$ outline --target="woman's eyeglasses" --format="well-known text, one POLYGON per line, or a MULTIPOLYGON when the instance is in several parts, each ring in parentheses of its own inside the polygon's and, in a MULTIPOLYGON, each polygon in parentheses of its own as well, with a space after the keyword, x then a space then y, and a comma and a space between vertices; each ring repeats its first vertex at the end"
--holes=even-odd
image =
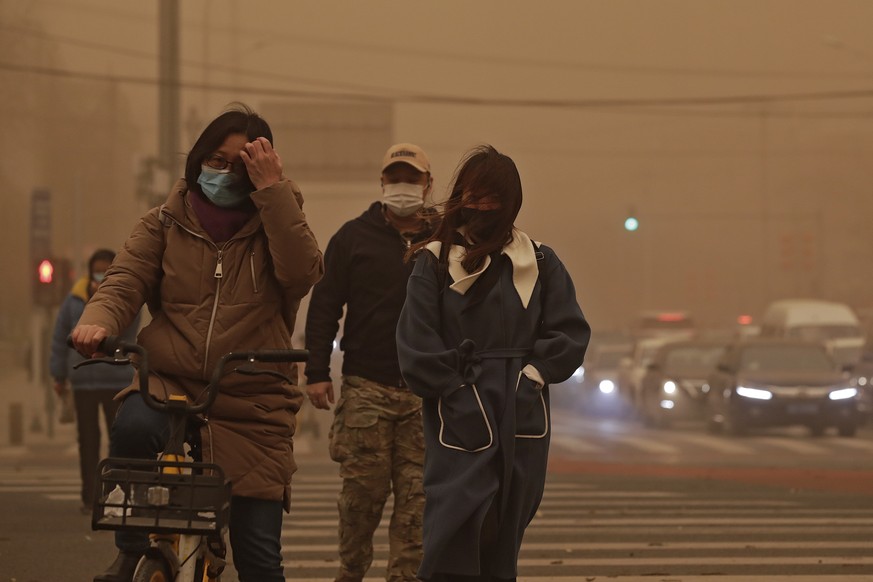
POLYGON ((214 154, 206 158, 204 164, 213 169, 218 170, 226 170, 238 173, 244 173, 245 169, 245 165, 243 161, 231 162, 219 155, 214 154))

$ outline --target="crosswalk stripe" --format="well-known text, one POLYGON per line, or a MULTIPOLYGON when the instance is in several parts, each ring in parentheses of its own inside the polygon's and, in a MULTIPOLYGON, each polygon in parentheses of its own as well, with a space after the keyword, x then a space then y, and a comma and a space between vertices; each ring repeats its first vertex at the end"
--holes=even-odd
POLYGON ((828 440, 828 445, 835 445, 838 447, 842 447, 870 452, 873 452, 873 441, 869 441, 861 439, 849 438, 837 438, 828 440))
POLYGON ((580 437, 563 434, 553 434, 551 438, 551 444, 572 452, 587 453, 595 453, 603 451, 603 447, 591 443, 584 440, 580 437))
MULTIPOLYGON (((835 565, 844 566, 873 564, 873 556, 784 556, 762 557, 745 556, 679 557, 635 557, 622 556, 611 558, 519 558, 518 563, 519 568, 585 566, 617 566, 626 568, 630 566, 682 566, 686 565, 705 566, 723 565, 728 566, 749 566, 753 565, 774 566, 810 566, 835 565)), ((293 560, 294 568, 336 568, 339 562, 338 558, 318 560, 293 560)), ((384 569, 387 565, 387 559, 374 559, 370 569, 384 569)))
POLYGON ((680 440, 688 444, 710 449, 720 453, 736 455, 750 455, 755 454, 754 449, 731 441, 723 437, 717 437, 702 433, 689 434, 679 433, 674 433, 670 435, 672 439, 680 440))
MULTIPOLYGON (((810 575, 799 574, 795 575, 717 575, 718 582, 870 582, 871 578, 869 574, 823 575, 810 575)), ((713 575, 692 576, 685 575, 656 577, 652 576, 619 576, 609 575, 608 582, 713 582, 713 575)), ((528 576, 520 575, 517 582, 580 582, 584 580, 593 580, 599 577, 581 577, 577 575, 563 576, 559 575, 537 576, 528 576)), ((287 580, 291 582, 325 582, 325 576, 304 578, 295 576, 287 580)), ((384 577, 366 577, 361 582, 384 582, 385 578, 384 577)))
POLYGON ((673 455, 678 454, 679 450, 677 447, 653 440, 649 438, 635 436, 627 434, 621 434, 614 437, 622 443, 643 451, 655 454, 660 454, 673 455))
POLYGON ((71 489, 69 485, 41 485, 37 487, 31 486, 12 486, 0 485, 0 493, 30 493, 53 492, 59 492, 71 489))
POLYGON ((825 448, 811 443, 793 439, 777 437, 754 437, 754 442, 763 443, 779 448, 783 448, 796 453, 812 455, 824 455, 829 451, 825 448))
MULTIPOLYGON (((576 518, 562 518, 536 517, 529 526, 529 530, 541 527, 560 526, 593 527, 622 525, 647 526, 683 526, 704 524, 710 526, 785 525, 803 526, 812 525, 873 525, 873 518, 845 516, 805 517, 716 517, 709 516, 693 517, 637 517, 603 518, 586 516, 576 518)), ((336 524, 336 518, 316 519, 293 519, 294 526, 300 528, 325 528, 336 524)), ((387 526, 387 519, 383 519, 381 526, 387 526)))
MULTIPOLYGON (((837 542, 815 541, 787 542, 745 542, 686 542, 682 543, 668 542, 654 544, 649 542, 637 543, 606 542, 602 543, 570 543, 562 542, 534 543, 526 542, 522 544, 521 552, 543 551, 564 552, 576 551, 589 552, 624 551, 642 551, 663 552, 689 550, 742 550, 746 551, 759 550, 830 550, 873 549, 873 541, 847 541, 837 542)), ((289 547, 288 552, 299 553, 304 547, 307 552, 337 552, 337 542, 327 544, 307 544, 302 547, 289 547)), ((390 551, 388 541, 380 543, 373 543, 373 550, 377 553, 390 551)))
POLYGON ((67 494, 46 494, 45 496, 48 500, 55 501, 78 501, 82 498, 80 494, 72 493, 67 494))

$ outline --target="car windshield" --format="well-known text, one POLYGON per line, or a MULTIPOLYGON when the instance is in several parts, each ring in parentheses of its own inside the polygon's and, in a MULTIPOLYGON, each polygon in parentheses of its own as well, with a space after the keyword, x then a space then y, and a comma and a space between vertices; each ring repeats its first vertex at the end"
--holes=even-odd
POLYGON ((831 371, 835 370, 835 365, 823 348, 817 346, 791 345, 769 345, 765 346, 750 346, 744 349, 741 355, 740 368, 746 371, 774 372, 785 371, 831 371))
POLYGON ((655 346, 640 348, 638 355, 640 365, 644 367, 649 365, 654 359, 661 346, 657 345, 655 346))
POLYGON ((684 346, 672 348, 668 351, 665 358, 665 371, 670 374, 690 374, 707 372, 715 367, 725 350, 724 346, 684 346))
POLYGON ((824 341, 843 338, 854 338, 861 337, 862 333, 859 327, 850 325, 809 325, 805 326, 795 326, 788 329, 788 336, 813 341, 824 341))

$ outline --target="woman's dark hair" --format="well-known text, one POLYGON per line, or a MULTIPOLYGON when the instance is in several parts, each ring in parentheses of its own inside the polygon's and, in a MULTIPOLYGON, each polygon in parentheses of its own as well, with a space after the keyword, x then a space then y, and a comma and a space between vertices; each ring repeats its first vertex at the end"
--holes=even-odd
POLYGON ((111 264, 114 260, 116 255, 114 251, 107 249, 97 249, 90 257, 88 261, 88 271, 89 277, 93 272, 94 264, 99 261, 106 261, 111 264))
MULTIPOLYGON (((230 134, 244 134, 250 142, 259 137, 265 137, 273 144, 273 135, 267 122, 245 104, 237 102, 229 105, 226 111, 213 120, 203 131, 188 154, 185 169, 185 179, 189 190, 201 191, 198 181, 204 160, 218 149, 230 134)), ((250 182, 249 186, 254 190, 254 186, 250 182)), ((244 179, 249 180, 247 173, 244 179)))
POLYGON ((480 268, 486 256, 501 249, 511 240, 514 223, 522 204, 522 190, 520 177, 516 166, 511 158, 499 152, 492 145, 482 145, 467 153, 455 173, 450 195, 438 213, 441 218, 439 225, 430 238, 413 246, 407 256, 411 256, 432 241, 440 241, 445 248, 454 243, 457 229, 464 225, 466 236, 469 240, 462 265, 467 272, 472 272, 480 268), (462 206, 485 198, 496 198, 501 207, 493 210, 474 212, 464 212, 462 206))

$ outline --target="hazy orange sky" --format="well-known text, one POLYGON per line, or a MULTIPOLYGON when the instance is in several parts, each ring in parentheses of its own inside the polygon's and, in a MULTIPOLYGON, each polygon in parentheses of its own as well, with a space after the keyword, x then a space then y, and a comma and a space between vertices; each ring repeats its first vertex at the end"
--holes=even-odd
MULTIPOLYGON (((873 2, 836 0, 621 0, 388 2, 187 0, 181 3, 182 116, 188 122, 179 149, 185 152, 197 130, 229 101, 240 99, 256 106, 299 98, 313 102, 364 94, 394 100, 394 138, 419 143, 431 154, 439 198, 464 150, 487 141, 516 159, 524 179, 526 203, 518 224, 559 251, 576 279, 580 301, 595 323, 616 328, 641 308, 690 308, 708 322, 724 324, 741 312, 758 313, 770 300, 787 295, 818 295, 864 305, 868 294, 873 244, 866 224, 870 213, 871 97, 851 91, 873 91, 873 2), (643 228, 632 236, 620 224, 631 207, 641 216, 643 228), (704 104, 676 99, 752 97, 750 102, 704 104), (779 97, 765 105, 757 96, 779 97)), ((18 47, 16 62, 27 62, 32 47, 51 47, 61 68, 100 84, 93 76, 118 79, 140 133, 140 156, 155 154, 157 113, 157 2, 9 0, 0 2, 2 38, 18 47)), ((321 184, 300 184, 307 195, 307 213, 323 245, 338 226, 379 195, 377 174, 372 181, 343 194, 321 184)), ((5 70, 2 82, 27 80, 27 74, 5 70)), ((130 227, 118 225, 111 236, 122 239, 130 227)))

